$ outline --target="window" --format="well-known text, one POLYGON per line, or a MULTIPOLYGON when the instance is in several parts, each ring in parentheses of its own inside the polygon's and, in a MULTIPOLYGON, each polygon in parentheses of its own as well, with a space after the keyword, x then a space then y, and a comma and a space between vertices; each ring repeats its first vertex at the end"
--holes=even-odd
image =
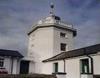
POLYGON ((62 33, 61 31, 60 36, 61 37, 67 38, 67 37, 66 33, 62 33))
POLYGON ((61 43, 60 47, 61 49, 61 51, 66 51, 66 44, 65 43, 61 43))
POLYGON ((82 74, 86 74, 89 73, 89 59, 82 59, 81 62, 81 72, 82 74))
POLYGON ((0 67, 3 67, 4 63, 4 59, 0 59, 0 67))
POLYGON ((58 72, 58 63, 54 63, 54 72, 58 72))
POLYGON ((61 31, 60 36, 62 37, 66 37, 66 33, 62 33, 61 31))

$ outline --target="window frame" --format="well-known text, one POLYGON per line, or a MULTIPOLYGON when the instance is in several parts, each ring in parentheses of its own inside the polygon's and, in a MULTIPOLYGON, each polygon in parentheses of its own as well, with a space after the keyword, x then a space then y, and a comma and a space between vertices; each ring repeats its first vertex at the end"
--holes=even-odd
POLYGON ((66 51, 66 48, 67 44, 65 43, 61 43, 60 46, 60 50, 62 51, 66 51))
POLYGON ((68 38, 67 37, 66 33, 60 32, 60 37, 64 38, 68 38))
POLYGON ((91 70, 90 67, 92 67, 90 66, 91 64, 90 64, 91 63, 90 61, 89 58, 85 58, 85 59, 80 59, 80 70, 81 70, 81 74, 91 74, 91 70), (86 67, 86 66, 88 66, 86 67), (86 68, 87 68, 87 69, 86 68))
POLYGON ((53 63, 53 67, 54 73, 57 73, 58 71, 58 65, 59 67, 58 62, 54 62, 56 63, 53 63))
POLYGON ((4 66, 4 58, 0 58, 0 68, 3 68, 4 66))

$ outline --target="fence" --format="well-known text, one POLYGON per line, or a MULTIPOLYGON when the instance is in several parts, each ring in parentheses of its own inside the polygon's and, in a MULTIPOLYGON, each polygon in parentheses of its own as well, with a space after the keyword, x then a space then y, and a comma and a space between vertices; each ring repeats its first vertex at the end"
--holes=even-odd
POLYGON ((50 75, 38 74, 22 74, 18 75, 6 74, 2 74, 1 76, 0 74, 0 78, 56 78, 56 76, 54 75, 50 75))

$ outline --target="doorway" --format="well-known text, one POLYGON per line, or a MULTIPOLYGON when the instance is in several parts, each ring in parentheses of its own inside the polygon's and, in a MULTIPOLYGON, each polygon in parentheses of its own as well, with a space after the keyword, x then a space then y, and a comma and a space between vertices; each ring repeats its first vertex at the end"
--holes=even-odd
POLYGON ((20 64, 20 74, 28 74, 29 72, 29 61, 22 60, 20 64))

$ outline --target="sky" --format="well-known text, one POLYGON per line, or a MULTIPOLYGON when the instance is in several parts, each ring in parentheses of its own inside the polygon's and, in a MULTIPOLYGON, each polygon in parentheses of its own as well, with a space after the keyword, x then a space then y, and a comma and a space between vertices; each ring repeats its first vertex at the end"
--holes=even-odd
POLYGON ((98 44, 100 43, 100 0, 0 0, 0 49, 4 49, 17 50, 24 55, 26 55, 28 50, 28 38, 27 34, 30 29, 33 25, 33 24, 37 23, 38 19, 39 21, 40 19, 48 16, 50 11, 50 3, 53 2, 55 6, 54 14, 62 18, 61 19, 61 20, 66 22, 67 23, 71 23, 76 30, 77 28, 77 35, 74 39, 74 44, 75 48, 79 48, 91 45, 98 44))

